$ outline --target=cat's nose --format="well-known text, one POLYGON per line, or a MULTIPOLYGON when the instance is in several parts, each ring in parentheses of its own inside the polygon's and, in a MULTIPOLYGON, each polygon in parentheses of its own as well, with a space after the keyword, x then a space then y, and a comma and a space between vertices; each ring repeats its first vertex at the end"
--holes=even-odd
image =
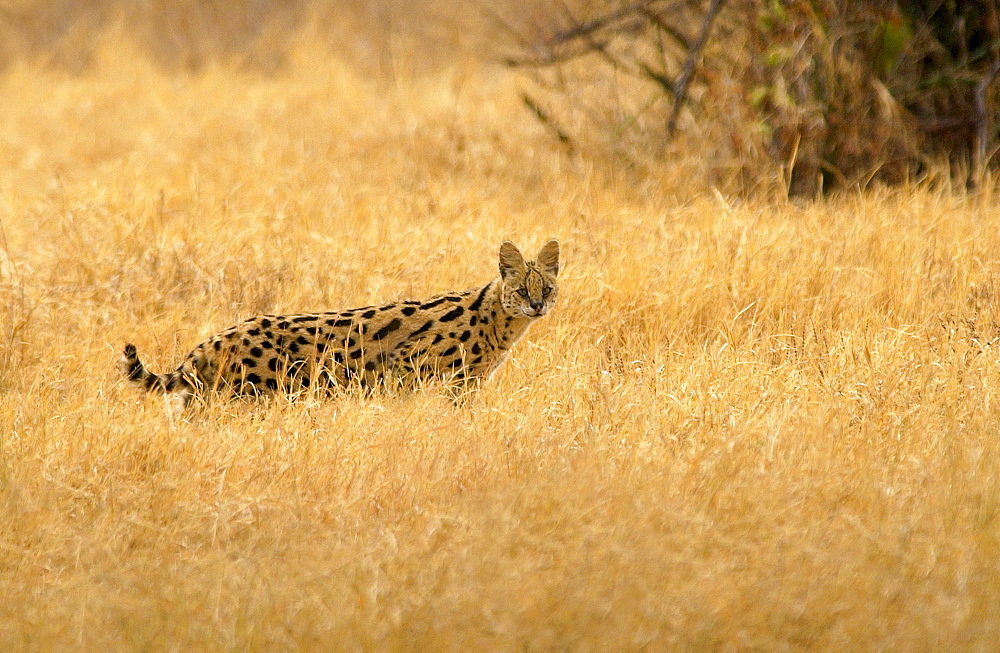
POLYGON ((540 311, 543 306, 543 302, 537 301, 529 301, 530 305, 532 309, 536 312, 540 311))

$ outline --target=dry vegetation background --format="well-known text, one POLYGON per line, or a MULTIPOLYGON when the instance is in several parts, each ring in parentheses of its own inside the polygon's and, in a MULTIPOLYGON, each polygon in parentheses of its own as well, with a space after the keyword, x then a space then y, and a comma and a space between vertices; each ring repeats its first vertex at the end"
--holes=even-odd
POLYGON ((115 14, 115 4, 2 4, 6 63, 0 75, 0 591, 0 648, 477 649, 805 648, 990 649, 1000 640, 1000 364, 1000 197, 992 180, 970 193, 941 182, 848 193, 816 203, 792 204, 766 189, 744 196, 719 188, 711 141, 682 140, 660 166, 639 170, 562 149, 519 103, 520 78, 480 57, 489 27, 440 5, 379 5, 316 13, 298 4, 258 29, 200 2, 115 14), (153 369, 164 370, 208 334, 252 313, 347 307, 477 285, 493 275, 499 240, 508 237, 533 250, 551 235, 561 238, 565 263, 558 307, 518 344, 510 362, 468 405, 457 407, 433 388, 411 395, 220 403, 172 427, 157 399, 142 397, 122 382, 113 365, 123 341, 135 341, 153 369))

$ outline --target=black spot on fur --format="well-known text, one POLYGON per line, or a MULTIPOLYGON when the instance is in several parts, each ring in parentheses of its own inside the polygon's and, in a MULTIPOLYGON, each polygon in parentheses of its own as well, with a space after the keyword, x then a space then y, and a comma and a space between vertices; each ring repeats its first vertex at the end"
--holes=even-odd
POLYGON ((306 345, 310 342, 309 341, 305 336, 299 336, 296 341, 298 345, 306 345))
POLYGON ((478 316, 474 315, 470 318, 469 326, 475 326, 477 323, 477 317, 478 316))
POLYGON ((471 351, 473 355, 477 355, 481 353, 481 347, 479 343, 475 343, 472 348, 471 351))
POLYGON ((369 361, 365 364, 364 368, 368 371, 374 371, 376 367, 376 362, 374 361, 369 361))
POLYGON ((299 345, 295 342, 292 342, 288 344, 288 350, 293 353, 298 353, 299 349, 299 345))
POLYGON ((270 327, 271 325, 271 320, 270 320, 266 318, 261 320, 260 325, 262 328, 266 329, 270 327))
POLYGON ((441 317, 440 320, 442 322, 448 322, 456 319, 462 315, 466 310, 460 306, 456 306, 456 307, 441 317))
POLYGON ((278 365, 278 360, 276 357, 272 358, 268 361, 268 367, 272 372, 277 371, 278 365))
POLYGON ((269 341, 263 341, 260 346, 264 349, 269 349, 273 348, 273 344, 269 341))
POLYGON ((327 346, 325 343, 320 342, 316 344, 316 348, 317 352, 321 354, 326 350, 327 346))
POLYGON ((459 339, 462 342, 466 342, 471 336, 471 332, 467 330, 463 332, 459 339))
POLYGON ((410 334, 409 338, 412 338, 421 334, 429 330, 433 326, 434 322, 433 320, 429 320, 422 326, 414 332, 410 334))
POLYGON ((267 339, 273 339, 273 334, 271 331, 267 331, 264 333, 264 337, 267 339))
POLYGON ((354 338, 348 338, 348 339, 345 344, 346 348, 351 348, 355 346, 356 342, 354 338))
POLYGON ((425 309, 429 309, 437 306, 441 304, 445 301, 445 298, 441 298, 421 305, 420 308, 425 309))
POLYGON ((248 338, 244 338, 242 342, 242 343, 245 347, 249 347, 251 344, 251 340, 248 338))
POLYGON ((473 312, 477 311, 481 305, 488 290, 492 284, 491 282, 482 289, 474 302, 469 306, 469 310, 473 312))
POLYGON ((440 335, 442 334, 437 334, 432 344, 433 345, 437 344, 443 340, 444 340, 444 336, 440 335))
POLYGON ((311 327, 306 327, 306 332, 311 335, 316 335, 317 333, 317 327, 309 326, 311 327))
POLYGON ((213 344, 213 347, 215 351, 219 351, 221 348, 221 341, 216 340, 213 344))
POLYGON ((360 358, 362 354, 362 349, 358 349, 353 351, 349 354, 351 359, 356 359, 360 358))
POLYGON ((326 325, 338 328, 350 326, 353 321, 349 318, 345 319, 341 319, 337 320, 331 319, 326 321, 326 325))
POLYGON ((344 355, 343 352, 339 351, 335 351, 333 355, 333 359, 335 363, 342 363, 344 359, 344 355))
POLYGON ((375 316, 375 315, 377 311, 373 309, 374 310, 369 310, 363 313, 361 316, 364 319, 370 319, 375 316))
POLYGON ((262 378, 253 372, 246 377, 246 381, 251 384, 255 385, 261 382, 262 378))
POLYGON ((289 328, 291 324, 287 321, 282 321, 277 324, 277 328, 280 329, 285 330, 289 328))
POLYGON ((458 347, 454 345, 453 346, 449 348, 441 354, 441 358, 449 356, 457 351, 458 347))
POLYGON ((417 311, 416 307, 412 306, 405 306, 401 311, 404 316, 410 316, 417 311))
POLYGON ((276 379, 272 378, 267 378, 265 384, 268 389, 273 391, 278 389, 278 384, 276 379))
POLYGON ((399 318, 395 318, 371 335, 372 340, 380 340, 393 331, 397 330, 401 325, 401 321, 399 318))
POLYGON ((461 301, 461 297, 457 296, 446 296, 445 299, 452 302, 457 302, 461 301))
POLYGON ((476 358, 471 361, 470 366, 474 366, 478 364, 482 361, 482 357, 481 356, 476 358))
POLYGON ((299 323, 312 321, 316 321, 316 316, 310 315, 300 315, 292 318, 292 322, 299 323))
POLYGON ((242 364, 246 367, 251 367, 251 368, 256 366, 256 360, 255 360, 251 358, 245 358, 242 360, 242 364))
POLYGON ((259 347, 253 347, 250 351, 251 356, 257 358, 261 357, 263 353, 263 349, 259 347))
POLYGON ((255 337, 260 334, 260 330, 256 328, 247 331, 247 335, 255 337))

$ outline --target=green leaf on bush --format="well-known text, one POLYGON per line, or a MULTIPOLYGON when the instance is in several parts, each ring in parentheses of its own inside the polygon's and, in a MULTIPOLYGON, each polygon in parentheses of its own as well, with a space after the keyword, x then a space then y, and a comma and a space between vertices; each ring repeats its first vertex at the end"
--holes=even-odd
POLYGON ((771 89, 766 85, 758 85, 751 89, 749 96, 749 102, 752 108, 757 109, 768 100, 771 92, 771 89))
POLYGON ((904 49, 913 35, 908 21, 898 16, 893 16, 877 24, 872 31, 873 56, 874 62, 883 76, 887 75, 894 70, 904 49))

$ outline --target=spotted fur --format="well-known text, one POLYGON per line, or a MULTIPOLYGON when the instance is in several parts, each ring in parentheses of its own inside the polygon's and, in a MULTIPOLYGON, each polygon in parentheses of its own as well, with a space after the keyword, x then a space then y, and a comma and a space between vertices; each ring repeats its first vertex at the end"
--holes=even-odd
POLYGON ((163 374, 150 373, 141 362, 133 344, 126 344, 119 366, 129 381, 149 391, 166 393, 186 405, 192 398, 215 390, 235 394, 265 394, 294 391, 314 386, 329 387, 353 384, 374 388, 387 381, 404 384, 435 378, 461 385, 475 382, 496 370, 511 348, 533 321, 549 312, 558 295, 559 243, 551 239, 540 251, 535 261, 527 261, 511 242, 502 243, 499 254, 499 275, 482 287, 460 292, 443 293, 422 301, 402 301, 335 312, 256 316, 229 328, 198 345, 174 371, 163 374))

